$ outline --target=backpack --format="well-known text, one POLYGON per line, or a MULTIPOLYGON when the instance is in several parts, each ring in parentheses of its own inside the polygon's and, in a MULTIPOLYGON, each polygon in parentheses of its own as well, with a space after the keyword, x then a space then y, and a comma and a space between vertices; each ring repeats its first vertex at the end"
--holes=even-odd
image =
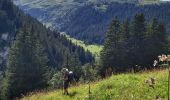
POLYGON ((68 74, 68 82, 72 82, 74 79, 74 75, 73 71, 69 71, 68 74))

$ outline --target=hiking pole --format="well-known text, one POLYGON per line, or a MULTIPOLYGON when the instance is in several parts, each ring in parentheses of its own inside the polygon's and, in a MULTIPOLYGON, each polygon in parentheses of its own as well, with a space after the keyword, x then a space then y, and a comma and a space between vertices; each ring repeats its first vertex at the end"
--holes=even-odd
POLYGON ((89 84, 89 96, 91 94, 91 90, 90 83, 89 84))
POLYGON ((89 83, 89 91, 88 92, 89 96, 89 100, 91 100, 91 92, 90 81, 89 81, 88 85, 89 83))
MULTIPOLYGON (((62 82, 63 82, 62 87, 62 93, 64 96, 64 78, 65 77, 61 78, 62 82)), ((63 73, 63 72, 62 71, 62 73, 63 73)))
POLYGON ((73 81, 74 81, 76 86, 78 86, 78 84, 75 78, 73 76, 73 81))

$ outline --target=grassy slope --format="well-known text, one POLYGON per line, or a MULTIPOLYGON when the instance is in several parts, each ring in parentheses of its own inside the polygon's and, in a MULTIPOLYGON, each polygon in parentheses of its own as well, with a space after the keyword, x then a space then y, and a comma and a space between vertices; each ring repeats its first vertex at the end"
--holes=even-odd
MULTIPOLYGON (((91 83, 92 98, 93 97, 95 97, 91 100, 153 100, 155 96, 157 96, 158 95, 167 99, 167 81, 168 71, 166 70, 162 70, 164 71, 159 71, 147 72, 135 74, 126 74, 114 75, 110 78, 106 79, 96 83, 91 83), (152 77, 156 78, 156 84, 154 89, 150 88, 144 81, 150 77, 152 77)), ((36 93, 33 95, 28 95, 21 99, 24 100, 88 100, 88 85, 82 85, 78 86, 69 88, 70 96, 66 96, 62 95, 62 91, 61 90, 48 92, 47 93, 43 92, 36 93)))
POLYGON ((144 4, 142 5, 149 4, 159 4, 161 0, 141 0, 140 4, 144 4))
POLYGON ((102 51, 102 46, 100 45, 86 45, 83 41, 75 39, 76 38, 69 37, 71 36, 64 34, 66 33, 62 33, 60 34, 64 35, 75 44, 82 47, 86 50, 88 50, 94 55, 99 56, 101 49, 102 51))

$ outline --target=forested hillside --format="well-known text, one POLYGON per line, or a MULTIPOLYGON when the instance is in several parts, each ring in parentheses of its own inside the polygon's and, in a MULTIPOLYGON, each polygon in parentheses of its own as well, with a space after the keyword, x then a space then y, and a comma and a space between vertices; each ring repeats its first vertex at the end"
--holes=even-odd
POLYGON ((67 62, 69 63, 67 64, 75 63, 72 61, 71 63, 71 59, 66 59, 69 58, 77 58, 80 63, 83 64, 92 60, 93 59, 90 53, 83 50, 83 48, 79 47, 74 44, 70 43, 72 42, 68 40, 63 36, 60 36, 58 32, 56 31, 53 32, 48 29, 35 19, 34 19, 29 16, 25 14, 21 11, 8 0, 1 0, 0 3, 0 48, 0 70, 1 70, 5 67, 6 63, 6 61, 10 46, 15 39, 16 34, 20 31, 18 30, 23 30, 24 28, 28 28, 32 27, 30 31, 31 32, 35 34, 39 34, 39 37, 43 43, 43 44, 46 48, 46 52, 48 53, 48 58, 50 59, 48 63, 50 67, 51 66, 57 68, 61 68, 67 62))
POLYGON ((147 21, 155 17, 162 21, 166 22, 168 31, 169 32, 170 23, 169 18, 170 20, 170 15, 169 10, 170 12, 170 6, 169 8, 170 3, 163 3, 158 0, 110 0, 106 1, 100 0, 95 0, 83 1, 79 0, 77 1, 73 0, 61 1, 50 0, 50 2, 47 0, 36 0, 35 2, 31 1, 23 0, 15 0, 16 5, 17 5, 27 13, 36 18, 49 27, 51 27, 63 32, 63 31, 67 33, 73 37, 84 41, 87 43, 103 43, 105 34, 110 23, 113 17, 116 16, 122 20, 127 17, 130 21, 136 13, 144 13, 146 17, 147 21))
POLYGON ((64 36, 59 34, 57 31, 52 31, 46 28, 45 26, 35 19, 21 11, 20 9, 13 4, 11 0, 0 0, 0 89, 0 99, 5 100, 10 100, 20 96, 25 93, 33 91, 36 89, 48 88, 46 87, 50 84, 48 82, 56 71, 59 71, 63 66, 74 70, 76 75, 79 71, 75 69, 81 68, 80 66, 94 61, 92 54, 88 51, 86 51, 82 48, 73 43, 64 36))

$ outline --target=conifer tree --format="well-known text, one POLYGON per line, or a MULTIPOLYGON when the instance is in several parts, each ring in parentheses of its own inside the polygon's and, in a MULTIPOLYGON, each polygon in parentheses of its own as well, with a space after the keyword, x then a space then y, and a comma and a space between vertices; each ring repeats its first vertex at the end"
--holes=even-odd
POLYGON ((105 70, 109 68, 109 67, 115 70, 119 69, 118 66, 120 67, 121 66, 121 62, 120 64, 122 57, 121 59, 120 53, 122 50, 122 39, 121 28, 119 20, 117 18, 113 19, 113 20, 110 27, 109 28, 108 32, 107 32, 105 40, 104 47, 101 53, 101 62, 103 67, 102 70, 104 69, 105 70))
POLYGON ((131 60, 133 64, 132 66, 134 67, 135 66, 143 66, 144 63, 145 65, 145 59, 143 59, 145 56, 145 48, 144 50, 145 46, 146 42, 145 43, 146 31, 146 27, 145 18, 143 14, 136 14, 132 23, 132 29, 131 31, 132 33, 130 45, 131 52, 130 54, 132 58, 131 60))
POLYGON ((124 68, 125 66, 124 70, 125 69, 129 68, 130 65, 132 65, 130 59, 131 55, 130 57, 130 45, 129 47, 130 43, 130 36, 131 38, 130 29, 130 23, 128 19, 127 19, 123 22, 122 27, 122 29, 121 29, 123 37, 123 50, 122 54, 124 55, 124 61, 121 63, 124 63, 124 68))
POLYGON ((164 24, 159 22, 158 21, 155 17, 150 23, 147 30, 147 37, 146 39, 147 43, 145 48, 147 52, 146 51, 147 60, 146 58, 147 62, 146 63, 151 65, 151 64, 155 58, 157 58, 158 55, 165 54, 168 52, 168 40, 166 32, 166 29, 164 24))
POLYGON ((46 75, 45 77, 46 71, 47 57, 45 53, 42 45, 38 39, 37 40, 36 35, 27 31, 23 31, 25 32, 19 32, 17 36, 15 41, 10 50, 9 57, 7 65, 6 75, 6 79, 4 83, 4 94, 3 92, 4 99, 13 99, 13 98, 21 96, 21 94, 24 94, 28 92, 32 91, 36 89, 40 89, 46 86, 46 75))
POLYGON ((101 53, 101 66, 102 66, 100 70, 102 75, 106 73, 103 72, 109 68, 111 68, 117 72, 125 71, 130 70, 133 68, 136 72, 137 71, 144 68, 150 68, 153 66, 153 62, 157 57, 159 55, 164 54, 168 54, 169 52, 169 46, 168 48, 169 43, 165 25, 161 22, 160 22, 155 18, 149 23, 148 21, 146 24, 145 18, 143 14, 136 14, 134 18, 130 24, 128 20, 127 20, 122 23, 124 24, 120 24, 119 20, 117 18, 113 20, 106 35, 105 41, 103 49, 101 53))

